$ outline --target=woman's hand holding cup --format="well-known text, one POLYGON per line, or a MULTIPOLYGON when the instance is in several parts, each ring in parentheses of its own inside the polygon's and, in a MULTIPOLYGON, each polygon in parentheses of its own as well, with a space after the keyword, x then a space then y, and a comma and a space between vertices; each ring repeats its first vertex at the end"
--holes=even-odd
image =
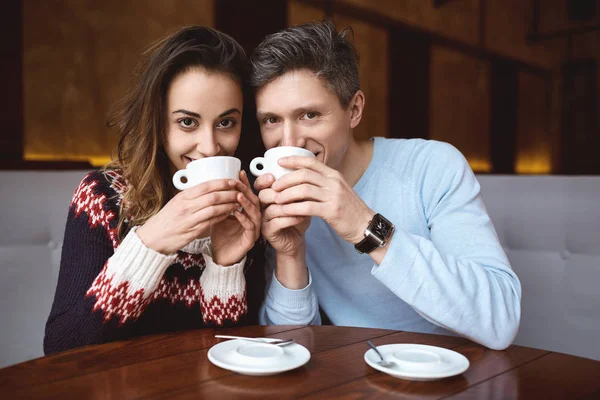
POLYGON ((217 264, 225 266, 232 265, 240 261, 253 246, 258 239, 260 235, 262 215, 260 209, 260 205, 258 197, 253 193, 246 173, 243 170, 240 174, 240 180, 230 180, 229 185, 238 192, 236 200, 242 207, 241 211, 236 209, 233 213, 233 218, 227 218, 212 226, 210 235, 212 244, 213 260, 217 264))
POLYGON ((232 188, 227 178, 209 181, 199 184, 177 194, 156 214, 137 230, 137 234, 146 246, 158 252, 165 254, 173 254, 197 238, 206 236, 212 226, 224 220, 235 210, 241 206, 238 200, 239 190, 232 188))

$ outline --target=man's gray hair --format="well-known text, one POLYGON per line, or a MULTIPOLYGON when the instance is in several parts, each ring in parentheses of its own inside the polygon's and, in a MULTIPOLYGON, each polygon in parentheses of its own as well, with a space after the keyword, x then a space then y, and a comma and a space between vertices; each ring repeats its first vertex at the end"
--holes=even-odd
POLYGON ((354 33, 350 27, 343 30, 338 33, 334 24, 328 21, 316 21, 309 23, 292 27, 267 36, 255 50, 251 58, 252 69, 250 82, 254 89, 259 90, 272 81, 290 71, 308 69, 321 79, 328 89, 332 90, 337 96, 343 108, 347 108, 355 93, 360 89, 358 69, 358 54, 353 44, 347 40, 348 33, 354 33))

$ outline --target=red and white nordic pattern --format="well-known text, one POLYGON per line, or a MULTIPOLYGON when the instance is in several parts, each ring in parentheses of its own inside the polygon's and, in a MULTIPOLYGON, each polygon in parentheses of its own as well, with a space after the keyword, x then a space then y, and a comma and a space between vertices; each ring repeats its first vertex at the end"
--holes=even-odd
POLYGON ((226 319, 234 322, 238 322, 242 316, 247 313, 246 291, 242 297, 233 295, 224 301, 215 295, 211 299, 207 299, 203 292, 202 294, 201 309, 204 321, 208 323, 214 323, 217 325, 223 325, 226 319))
POLYGON ((177 258, 176 262, 181 264, 185 269, 192 267, 199 267, 203 271, 205 267, 205 262, 204 258, 201 253, 195 254, 182 251, 178 251, 177 258))
POLYGON ((163 278, 156 289, 148 296, 144 296, 144 289, 130 292, 130 282, 116 282, 107 271, 107 266, 105 266, 88 291, 87 296, 94 296, 96 300, 93 311, 102 310, 105 322, 114 317, 119 318, 119 323, 123 324, 129 320, 138 318, 147 306, 154 301, 165 299, 172 303, 183 302, 189 307, 199 302, 205 323, 214 323, 221 326, 226 319, 236 322, 247 312, 246 296, 245 292, 240 296, 233 295, 226 299, 222 299, 215 295, 207 299, 199 281, 191 278, 187 283, 180 283, 175 277, 171 282, 163 278))
POLYGON ((90 180, 80 184, 74 194, 71 205, 74 211, 74 217, 78 218, 83 211, 88 217, 88 222, 91 228, 95 228, 99 225, 103 227, 107 233, 111 241, 114 249, 118 246, 117 237, 117 230, 111 228, 109 223, 115 217, 115 213, 112 211, 105 212, 104 206, 106 199, 106 195, 101 195, 94 193, 94 189, 99 183, 95 180, 90 180))

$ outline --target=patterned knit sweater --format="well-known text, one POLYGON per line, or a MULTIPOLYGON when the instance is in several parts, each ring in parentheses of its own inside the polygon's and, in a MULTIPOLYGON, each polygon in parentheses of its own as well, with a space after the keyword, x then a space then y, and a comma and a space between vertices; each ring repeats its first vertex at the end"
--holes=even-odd
POLYGON ((125 182, 117 171, 95 171, 86 176, 75 191, 69 210, 63 245, 59 276, 54 301, 46 326, 44 349, 47 354, 85 345, 123 339, 146 334, 214 326, 225 326, 247 322, 256 323, 264 283, 263 272, 256 267, 249 268, 256 256, 263 253, 257 245, 241 263, 226 267, 216 265, 211 258, 210 239, 197 239, 172 255, 162 255, 142 244, 133 226, 119 244, 117 237, 117 225, 125 182), (247 296, 247 280, 253 289, 250 303, 247 296))

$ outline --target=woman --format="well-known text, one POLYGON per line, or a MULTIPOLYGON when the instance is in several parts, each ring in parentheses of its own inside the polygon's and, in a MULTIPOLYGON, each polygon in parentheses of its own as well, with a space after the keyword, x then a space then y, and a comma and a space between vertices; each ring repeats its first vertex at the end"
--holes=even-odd
POLYGON ((87 174, 76 190, 69 210, 55 300, 46 326, 44 345, 46 354, 88 344, 104 342, 158 332, 242 323, 248 312, 244 266, 250 264, 247 254, 259 238, 261 217, 258 198, 252 193, 246 174, 242 171, 239 180, 213 180, 178 193, 171 183, 172 174, 195 159, 221 155, 233 155, 239 143, 244 102, 242 87, 245 80, 245 53, 238 43, 229 36, 208 28, 190 26, 152 45, 139 64, 131 90, 118 105, 110 125, 118 127, 121 137, 118 148, 118 158, 101 170, 87 174))

